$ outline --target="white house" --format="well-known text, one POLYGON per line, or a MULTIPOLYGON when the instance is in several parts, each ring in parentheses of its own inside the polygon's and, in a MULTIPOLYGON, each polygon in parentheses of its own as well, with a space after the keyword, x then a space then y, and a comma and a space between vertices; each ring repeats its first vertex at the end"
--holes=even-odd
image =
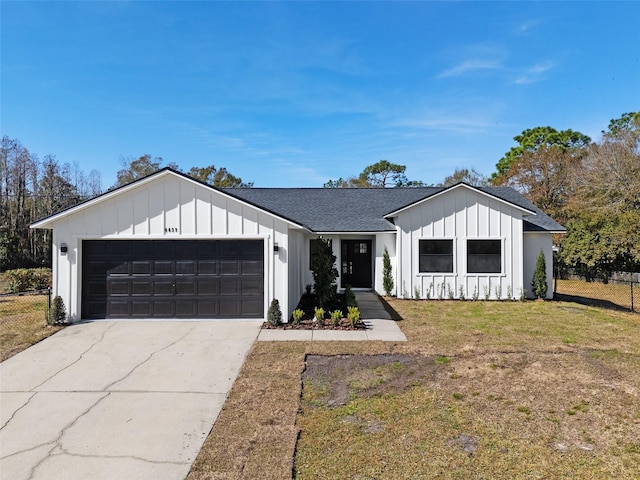
POLYGON ((564 228, 512 189, 504 187, 473 187, 463 183, 447 188, 434 187, 375 189, 218 189, 167 168, 34 223, 31 227, 53 229, 53 293, 62 297, 72 320, 105 318, 264 318, 271 300, 277 298, 287 319, 311 281, 310 260, 316 238, 331 238, 339 273, 338 288, 371 289, 382 293, 382 260, 385 247, 390 254, 397 296, 413 296, 416 291, 423 298, 516 297, 529 292, 538 253, 543 250, 546 259, 549 299, 552 295, 552 233, 564 232, 564 228))

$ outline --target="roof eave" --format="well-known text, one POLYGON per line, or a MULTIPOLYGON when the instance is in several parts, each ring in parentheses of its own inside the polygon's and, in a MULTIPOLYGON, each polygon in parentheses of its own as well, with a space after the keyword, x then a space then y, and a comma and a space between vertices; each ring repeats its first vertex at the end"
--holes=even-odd
POLYGON ((459 183, 443 189, 431 195, 425 197, 401 208, 384 215, 384 219, 395 217, 402 212, 411 208, 421 203, 429 201, 452 190, 459 188, 466 188, 491 198, 499 202, 510 206, 519 210, 525 214, 523 215, 536 215, 536 212, 527 209, 507 200, 501 198, 493 194, 484 191, 478 188, 463 182, 459 182, 459 183))

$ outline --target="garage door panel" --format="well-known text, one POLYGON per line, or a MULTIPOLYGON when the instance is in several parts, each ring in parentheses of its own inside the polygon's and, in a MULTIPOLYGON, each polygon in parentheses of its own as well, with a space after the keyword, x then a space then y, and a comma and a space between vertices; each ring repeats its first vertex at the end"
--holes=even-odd
POLYGON ((261 298, 254 300, 246 299, 242 301, 242 311, 241 316, 262 316, 263 307, 263 303, 261 298))
POLYGON ((242 263, 242 275, 251 275, 262 276, 263 272, 263 263, 259 261, 253 260, 243 260, 242 263))
POLYGON ((218 262, 214 260, 199 260, 197 263, 197 271, 198 275, 218 275, 218 262))
POLYGON ((156 296, 171 296, 174 294, 173 279, 153 279, 153 294, 156 296))
POLYGON ((83 242, 82 316, 86 318, 142 318, 146 317, 169 318, 200 318, 237 317, 262 318, 264 310, 264 240, 90 240, 83 242))
POLYGON ((131 283, 131 295, 136 296, 149 296, 153 294, 153 284, 148 280, 133 280, 131 283))
POLYGON ((130 288, 130 280, 122 278, 120 279, 111 279, 108 284, 107 295, 112 296, 128 296, 130 293, 129 286, 130 288))
POLYGON ((225 260, 220 262, 220 268, 219 275, 239 275, 241 270, 240 269, 240 263, 237 261, 233 261, 225 260))
POLYGON ((219 293, 221 296, 230 295, 241 295, 241 282, 237 279, 232 279, 230 278, 219 281, 219 293))
POLYGON ((190 260, 180 260, 176 262, 176 275, 195 275, 195 262, 190 260))
POLYGON ((219 295, 219 285, 220 281, 218 279, 210 278, 196 278, 197 286, 197 294, 201 296, 204 295, 219 295))

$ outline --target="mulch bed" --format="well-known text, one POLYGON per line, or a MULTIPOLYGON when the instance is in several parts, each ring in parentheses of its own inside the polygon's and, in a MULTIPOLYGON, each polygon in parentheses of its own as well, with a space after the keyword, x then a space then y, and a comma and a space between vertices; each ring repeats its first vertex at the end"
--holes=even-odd
POLYGON ((347 319, 343 318, 338 325, 333 325, 331 319, 326 319, 323 326, 312 320, 303 320, 298 324, 288 323, 282 324, 278 326, 274 326, 265 321, 261 327, 264 329, 291 330, 349 330, 353 331, 358 330, 363 330, 367 328, 365 324, 360 320, 353 328, 347 319))

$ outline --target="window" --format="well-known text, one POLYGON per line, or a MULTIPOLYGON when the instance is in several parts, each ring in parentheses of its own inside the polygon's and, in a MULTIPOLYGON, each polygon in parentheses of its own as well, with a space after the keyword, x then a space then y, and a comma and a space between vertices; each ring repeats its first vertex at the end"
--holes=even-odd
POLYGON ((502 267, 502 258, 501 254, 502 244, 502 240, 467 240, 467 269, 468 273, 501 273, 502 267))
POLYGON ((428 272, 453 273, 453 240, 419 240, 419 272, 424 273, 428 272))

